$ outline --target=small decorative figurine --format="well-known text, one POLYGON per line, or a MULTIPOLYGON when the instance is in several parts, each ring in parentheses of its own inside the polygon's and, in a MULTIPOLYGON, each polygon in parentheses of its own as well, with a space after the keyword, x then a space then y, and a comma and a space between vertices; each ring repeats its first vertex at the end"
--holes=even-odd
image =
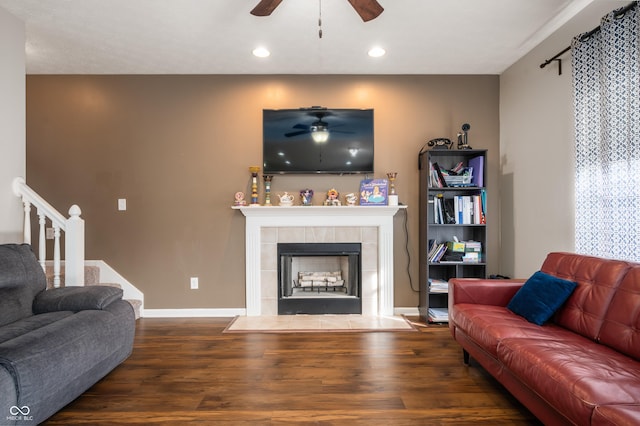
POLYGON ((278 195, 280 201, 279 205, 283 207, 289 207, 293 206, 294 196, 286 192, 282 195, 278 195))
POLYGON ((311 206, 312 204, 312 198, 315 192, 311 189, 305 189, 300 191, 301 203, 304 206, 311 206))
POLYGON ((345 199, 347 206, 355 206, 358 198, 355 193, 350 193, 345 195, 345 199))
POLYGON ((327 198, 324 203, 325 206, 341 206, 341 203, 339 199, 339 194, 337 190, 333 188, 327 192, 327 198))
POLYGON ((246 204, 245 198, 244 200, 245 195, 244 193, 239 191, 240 192, 236 192, 234 198, 234 205, 237 206, 245 206, 246 204))
POLYGON ((272 175, 263 175, 264 182, 265 188, 265 206, 272 206, 270 198, 271 190, 271 184, 273 177, 272 175))
POLYGON ((258 173, 260 169, 258 166, 252 166, 248 168, 251 173, 252 177, 251 192, 252 190, 251 197, 251 206, 259 206, 258 197, 258 188, 257 179, 258 173))

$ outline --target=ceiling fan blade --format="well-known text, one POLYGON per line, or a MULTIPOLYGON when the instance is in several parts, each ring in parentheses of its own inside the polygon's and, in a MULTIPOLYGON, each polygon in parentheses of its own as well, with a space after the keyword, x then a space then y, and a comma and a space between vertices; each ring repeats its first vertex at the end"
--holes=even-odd
POLYGON ((376 18, 384 11, 383 7, 375 0, 348 0, 351 5, 360 16, 364 22, 366 22, 376 18))
POLYGON ((306 130, 298 131, 294 132, 290 132, 285 134, 285 137, 291 137, 300 135, 309 133, 312 132, 308 129, 306 130))
POLYGON ((255 16, 269 16, 278 6, 282 0, 261 0, 258 4, 250 13, 255 16))

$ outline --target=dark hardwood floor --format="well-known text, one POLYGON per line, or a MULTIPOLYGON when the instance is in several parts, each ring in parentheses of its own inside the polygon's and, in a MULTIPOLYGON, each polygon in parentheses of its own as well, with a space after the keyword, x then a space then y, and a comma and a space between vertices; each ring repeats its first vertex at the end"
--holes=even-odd
POLYGON ((231 319, 139 319, 134 352, 129 359, 76 400, 48 420, 47 425, 93 424, 100 425, 136 424, 153 425, 217 424, 230 425, 471 425, 529 425, 538 424, 533 416, 512 397, 477 364, 467 367, 462 364, 460 348, 450 335, 446 325, 431 325, 414 332, 312 333, 271 334, 249 333, 222 333, 231 319))

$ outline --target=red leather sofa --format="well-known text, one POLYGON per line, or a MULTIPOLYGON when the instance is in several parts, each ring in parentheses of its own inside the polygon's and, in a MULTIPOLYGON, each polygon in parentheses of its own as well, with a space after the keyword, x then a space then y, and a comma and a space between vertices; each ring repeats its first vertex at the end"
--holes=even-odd
POLYGON ((454 338, 462 346, 464 359, 467 364, 470 356, 481 365, 540 420, 546 425, 640 425, 640 264, 567 253, 549 253, 541 268, 541 272, 578 283, 574 291, 548 322, 541 326, 532 323, 507 309, 508 303, 526 280, 452 279, 449 283, 449 327, 454 338))

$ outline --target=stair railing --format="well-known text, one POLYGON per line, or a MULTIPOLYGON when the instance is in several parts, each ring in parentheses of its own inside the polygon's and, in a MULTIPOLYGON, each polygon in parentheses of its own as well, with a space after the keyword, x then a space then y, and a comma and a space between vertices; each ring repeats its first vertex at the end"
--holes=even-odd
POLYGON ((46 259, 46 225, 48 219, 53 230, 54 249, 53 258, 53 287, 60 287, 61 281, 61 261, 60 242, 61 232, 65 232, 64 244, 65 248, 65 286, 84 286, 84 265, 85 251, 84 220, 80 217, 81 209, 76 205, 72 205, 69 211, 69 218, 66 218, 26 184, 24 178, 18 177, 13 180, 13 188, 14 194, 22 199, 24 210, 23 241, 31 245, 31 206, 35 206, 37 211, 39 226, 39 248, 38 259, 41 266, 45 269, 46 259))

